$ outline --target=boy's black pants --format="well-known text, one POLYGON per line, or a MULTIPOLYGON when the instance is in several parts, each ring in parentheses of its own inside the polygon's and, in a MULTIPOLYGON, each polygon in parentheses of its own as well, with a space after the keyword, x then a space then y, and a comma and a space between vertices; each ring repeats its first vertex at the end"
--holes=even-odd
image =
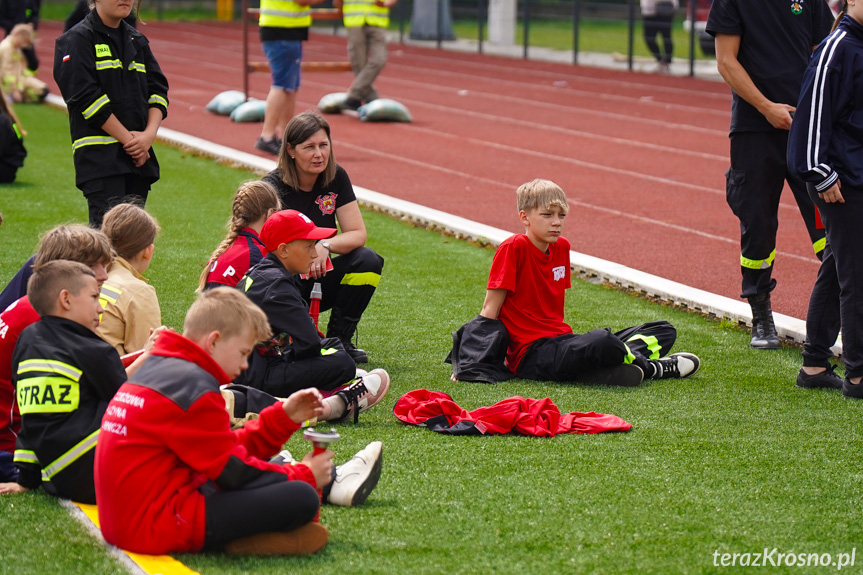
MULTIPOLYGON (((233 540, 260 533, 278 531, 289 531, 300 527, 312 521, 320 508, 320 497, 314 487, 302 481, 284 481, 280 480, 266 485, 256 485, 254 481, 244 489, 232 491, 222 491, 210 482, 200 488, 205 498, 205 537, 204 548, 209 549, 218 549, 233 540)), ((267 474, 261 478, 272 482, 272 474, 267 474)))
POLYGON ((584 334, 567 334, 551 338, 541 339, 531 345, 518 367, 517 376, 526 379, 558 381, 571 381, 577 379, 579 374, 606 367, 611 367, 625 363, 631 363, 638 366, 648 375, 654 371, 649 366, 649 360, 667 355, 676 339, 676 329, 667 321, 655 321, 613 333, 608 328, 592 330, 584 334))
POLYGON ((352 358, 345 352, 342 343, 336 338, 324 338, 321 343, 323 353, 318 356, 291 361, 286 356, 264 357, 253 351, 249 359, 249 368, 237 379, 236 383, 256 388, 277 397, 286 397, 298 390, 312 387, 324 390, 331 390, 353 380, 356 374, 356 365, 352 358))

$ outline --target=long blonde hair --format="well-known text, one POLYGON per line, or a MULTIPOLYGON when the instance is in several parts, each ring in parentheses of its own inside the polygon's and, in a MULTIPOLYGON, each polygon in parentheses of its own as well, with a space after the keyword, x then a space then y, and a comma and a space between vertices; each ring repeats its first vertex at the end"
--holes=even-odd
POLYGON ((242 229, 266 216, 270 209, 281 210, 281 204, 278 194, 270 184, 260 180, 243 182, 235 194, 232 205, 232 214, 227 223, 228 233, 225 238, 211 255, 200 276, 199 281, 198 292, 202 291, 205 285, 212 265, 232 244, 237 238, 242 229))

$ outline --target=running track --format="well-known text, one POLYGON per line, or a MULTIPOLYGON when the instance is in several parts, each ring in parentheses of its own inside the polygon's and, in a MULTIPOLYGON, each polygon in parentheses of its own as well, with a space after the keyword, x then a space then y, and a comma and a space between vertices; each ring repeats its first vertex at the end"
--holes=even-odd
MULTIPOLYGON (((388 65, 376 84, 381 95, 405 103, 415 119, 412 124, 368 124, 348 115, 329 116, 337 159, 357 185, 514 232, 521 231, 515 212, 514 190, 522 183, 541 176, 561 184, 572 202, 565 233, 575 250, 735 299, 740 291, 738 223, 724 201, 724 172, 727 167, 730 94, 723 83, 470 54, 391 44, 388 65)), ((151 23, 141 27, 170 82, 170 113, 163 126, 251 153, 261 124, 238 124, 202 110, 211 97, 225 89, 242 89, 242 35, 236 23, 151 23)), ((786 190, 780 210, 780 227, 774 276, 778 281, 773 310, 802 319, 818 266, 790 191, 786 190)), ((322 95, 345 90, 353 76, 348 72, 304 73, 296 111, 314 108, 322 95)), ((306 61, 345 60, 344 38, 314 33, 303 49, 306 61)), ((40 27, 41 76, 58 93, 50 76, 54 39, 62 31, 59 23, 44 22, 40 27)), ((251 75, 250 95, 263 100, 269 85, 268 74, 251 75)), ((254 30, 250 31, 252 60, 263 60, 254 30)))

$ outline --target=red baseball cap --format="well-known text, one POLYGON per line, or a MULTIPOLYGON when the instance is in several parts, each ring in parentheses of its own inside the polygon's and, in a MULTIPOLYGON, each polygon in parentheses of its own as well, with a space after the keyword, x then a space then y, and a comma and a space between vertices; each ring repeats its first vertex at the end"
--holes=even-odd
POLYGON ((317 240, 330 238, 337 234, 337 229, 317 227, 307 216, 295 210, 281 210, 268 218, 261 230, 260 238, 268 251, 275 251, 281 243, 289 243, 298 239, 312 239, 317 240))

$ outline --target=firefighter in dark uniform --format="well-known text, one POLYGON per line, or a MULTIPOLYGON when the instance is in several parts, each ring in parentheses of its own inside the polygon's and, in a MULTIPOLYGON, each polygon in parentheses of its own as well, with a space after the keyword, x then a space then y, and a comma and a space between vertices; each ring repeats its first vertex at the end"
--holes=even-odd
MULTIPOLYGON (((42 320, 25 328, 17 341, 12 359, 17 404, 22 417, 22 427, 17 439, 14 461, 18 471, 18 485, 25 489, 34 489, 42 485, 50 494, 85 503, 95 503, 94 465, 96 444, 103 416, 110 400, 128 377, 118 354, 94 332, 95 326, 84 325, 81 320, 80 300, 73 300, 68 310, 57 303, 64 297, 56 286, 59 281, 44 278, 60 273, 65 285, 72 285, 68 278, 76 275, 84 278, 84 287, 68 289, 73 297, 87 297, 92 289, 94 298, 98 293, 98 285, 92 271, 83 264, 58 259, 43 265, 30 281, 31 303, 42 320)), ((98 303, 96 299, 93 316, 93 323, 98 324, 98 303)))
POLYGON ((803 76, 812 51, 829 32, 833 19, 825 0, 714 0, 708 17, 707 32, 715 37, 718 69, 733 93, 730 133, 730 167, 727 172, 727 202, 740 221, 741 245, 742 297, 749 301, 753 317, 751 347, 761 349, 774 349, 780 346, 773 320, 770 295, 776 284, 772 271, 775 258, 779 200, 786 179, 792 191, 808 231, 815 253, 820 258, 825 245, 824 229, 817 229, 814 205, 803 182, 788 170, 786 155, 788 135, 803 76))
POLYGON ((112 206, 128 196, 139 196, 141 204, 145 203, 152 183, 159 179, 159 165, 152 147, 160 122, 167 116, 168 98, 168 83, 149 47, 147 38, 122 20, 132 9, 128 6, 117 5, 115 0, 96 0, 95 7, 83 21, 58 38, 55 45, 54 77, 68 106, 77 187, 82 190, 88 201, 90 226, 100 227, 103 215, 112 206))

